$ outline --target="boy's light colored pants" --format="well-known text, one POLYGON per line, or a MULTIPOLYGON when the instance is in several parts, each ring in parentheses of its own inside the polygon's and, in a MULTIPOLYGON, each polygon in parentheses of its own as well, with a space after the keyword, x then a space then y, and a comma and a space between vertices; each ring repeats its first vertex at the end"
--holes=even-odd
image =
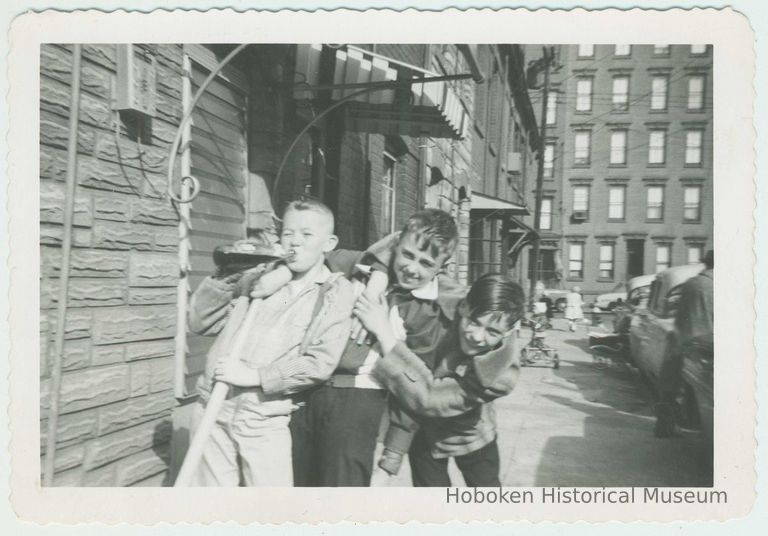
MULTIPOLYGON (((192 482, 193 486, 221 487, 252 486, 293 486, 292 453, 291 435, 289 428, 290 415, 270 415, 269 401, 262 412, 260 406, 250 401, 243 405, 242 395, 226 400, 204 449, 203 455, 192 482)), ((205 408, 204 403, 196 403, 192 420, 191 434, 195 434, 205 408)))

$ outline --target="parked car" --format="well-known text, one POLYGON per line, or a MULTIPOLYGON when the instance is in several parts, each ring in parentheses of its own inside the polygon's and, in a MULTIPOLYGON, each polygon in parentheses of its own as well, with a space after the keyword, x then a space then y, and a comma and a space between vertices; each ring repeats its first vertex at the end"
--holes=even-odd
MULTIPOLYGON (((634 363, 640 371, 652 384, 657 391, 659 376, 664 362, 677 348, 674 322, 681 290, 683 283, 703 270, 704 265, 698 264, 672 267, 657 274, 650 288, 647 307, 635 309, 631 317, 629 331, 629 341, 631 357, 634 363)), ((686 399, 681 401, 681 408, 685 413, 684 418, 693 418, 696 410, 692 396, 693 390, 687 384, 682 391, 686 399)))
POLYGON ((611 292, 598 295, 595 300, 594 305, 605 311, 611 311, 618 305, 626 301, 627 299, 627 285, 621 281, 613 288, 611 292))
POLYGON ((632 314, 637 310, 645 308, 647 305, 650 288, 656 276, 655 274, 637 276, 629 280, 627 284, 627 299, 617 306, 613 307, 613 320, 614 332, 621 334, 627 333, 629 329, 629 325, 632 314))

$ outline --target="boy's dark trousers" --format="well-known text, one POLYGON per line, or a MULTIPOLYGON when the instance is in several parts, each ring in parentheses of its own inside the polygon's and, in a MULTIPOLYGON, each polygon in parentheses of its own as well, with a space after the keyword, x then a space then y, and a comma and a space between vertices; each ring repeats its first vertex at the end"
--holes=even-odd
MULTIPOLYGON (((447 487, 451 486, 448 470, 448 458, 433 458, 431 454, 431 445, 422 429, 416 435, 409 451, 409 459, 412 475, 412 479, 414 487, 447 487)), ((492 442, 478 450, 464 455, 453 457, 464 478, 466 485, 472 487, 496 487, 500 486, 499 474, 500 470, 500 461, 498 447, 495 438, 492 442)))
POLYGON ((375 448, 381 420, 386 406, 386 390, 345 387, 334 387, 327 383, 312 390, 306 397, 306 404, 293 413, 290 423, 294 477, 294 485, 298 487, 315 486, 350 487, 361 487, 370 486, 375 448))

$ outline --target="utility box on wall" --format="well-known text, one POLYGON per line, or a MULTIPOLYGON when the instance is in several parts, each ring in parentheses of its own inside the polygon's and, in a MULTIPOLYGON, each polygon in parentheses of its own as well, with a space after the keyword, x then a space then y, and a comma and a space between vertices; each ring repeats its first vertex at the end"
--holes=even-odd
POLYGON ((142 114, 149 117, 154 117, 156 112, 156 87, 157 65, 157 52, 154 46, 139 44, 121 44, 116 46, 116 98, 115 109, 121 111, 129 111, 142 114))

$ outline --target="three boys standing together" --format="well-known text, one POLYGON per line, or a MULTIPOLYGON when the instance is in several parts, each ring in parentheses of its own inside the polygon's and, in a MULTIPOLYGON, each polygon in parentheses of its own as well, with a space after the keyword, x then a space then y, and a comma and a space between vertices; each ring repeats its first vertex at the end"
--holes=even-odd
POLYGON ((193 484, 207 486, 370 486, 379 427, 389 405, 389 425, 379 466, 390 475, 396 473, 403 457, 408 452, 415 486, 448 486, 447 457, 455 457, 468 485, 499 485, 499 459, 491 406, 487 403, 512 391, 520 368, 511 327, 523 313, 524 297, 520 286, 499 275, 482 276, 469 292, 440 273, 455 251, 459 235, 454 220, 445 212, 430 208, 412 215, 398 236, 373 245, 366 253, 336 250, 333 212, 316 200, 290 202, 284 214, 279 244, 292 255, 260 280, 251 275, 206 278, 194 294, 190 310, 190 329, 201 334, 218 334, 228 320, 233 301, 239 294, 262 298, 256 320, 246 326, 248 341, 244 355, 222 360, 213 350, 200 384, 201 402, 196 411, 201 416, 214 379, 233 386, 206 445, 193 484))

